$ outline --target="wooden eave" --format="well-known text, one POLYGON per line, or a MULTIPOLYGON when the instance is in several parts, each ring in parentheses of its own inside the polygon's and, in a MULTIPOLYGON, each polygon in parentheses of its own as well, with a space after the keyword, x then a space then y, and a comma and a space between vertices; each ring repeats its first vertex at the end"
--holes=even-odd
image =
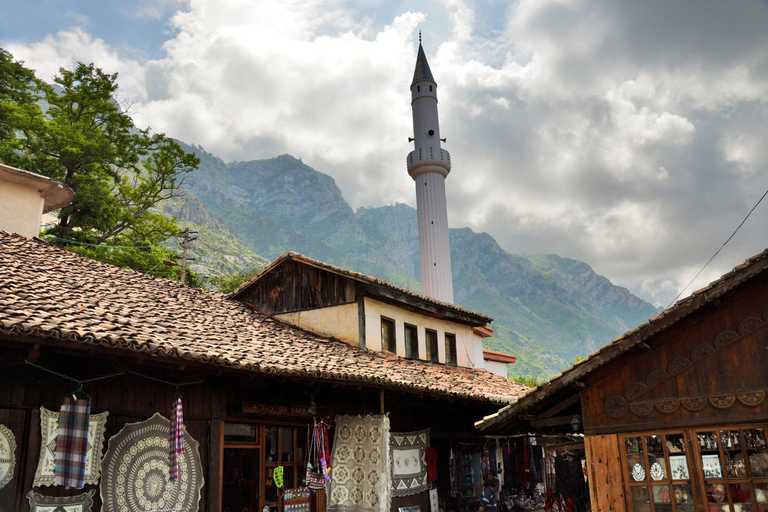
POLYGON ((477 429, 489 433, 518 427, 534 415, 531 411, 539 411, 553 407, 561 400, 569 397, 585 386, 585 380, 600 368, 636 348, 649 349, 648 340, 709 304, 717 301, 723 296, 742 284, 764 272, 768 267, 768 249, 762 253, 751 258, 709 285, 680 300, 665 311, 607 344, 545 383, 538 386, 519 398, 516 402, 507 406, 475 423, 477 429))

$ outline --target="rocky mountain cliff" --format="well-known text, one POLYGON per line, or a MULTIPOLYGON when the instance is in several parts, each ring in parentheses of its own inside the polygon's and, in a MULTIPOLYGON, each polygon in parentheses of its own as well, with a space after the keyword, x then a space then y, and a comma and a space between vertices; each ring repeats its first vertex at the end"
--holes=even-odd
MULTIPOLYGON (((236 257, 246 266, 273 259, 289 249, 347 269, 379 277, 418 292, 420 288, 416 210, 403 204, 354 211, 344 199, 334 180, 286 154, 273 159, 228 164, 198 148, 185 146, 201 158, 200 168, 185 182, 189 192, 187 203, 168 208, 185 224, 200 227, 199 248, 212 236, 219 247, 232 237, 232 248, 198 252, 197 268, 205 273, 229 273, 237 271, 236 257)), ((510 374, 544 377, 560 371, 575 360, 656 314, 656 308, 598 275, 585 263, 552 255, 521 255, 505 252, 490 235, 463 228, 449 230, 456 304, 493 316, 494 337, 486 340, 486 348, 515 354, 519 361, 510 367, 510 374)))

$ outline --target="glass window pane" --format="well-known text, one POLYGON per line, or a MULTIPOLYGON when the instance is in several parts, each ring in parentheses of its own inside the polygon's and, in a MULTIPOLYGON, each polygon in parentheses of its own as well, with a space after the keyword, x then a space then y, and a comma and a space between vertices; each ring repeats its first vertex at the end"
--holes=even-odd
POLYGON ((752 477, 768 477, 768 450, 766 447, 766 441, 763 429, 751 429, 744 431, 744 441, 746 445, 749 459, 750 470, 752 477))
POLYGON ((639 437, 631 437, 625 439, 625 447, 629 474, 630 474, 630 481, 646 481, 647 477, 647 472, 646 463, 643 451, 642 439, 639 437))
POLYGON ((418 358, 418 332, 416 326, 405 324, 405 357, 408 358, 414 359, 418 358))
POLYGON ((222 485, 222 506, 224 510, 249 511, 258 511, 259 499, 258 492, 259 449, 225 448, 222 467, 223 478, 222 485))
POLYGON ((635 486, 631 488, 631 493, 633 509, 633 512, 651 512, 651 507, 649 497, 648 488, 645 486, 635 486))
POLYGON ((278 427, 274 426, 266 427, 265 444, 265 460, 268 462, 277 462, 278 440, 278 427))
POLYGON ((678 454, 686 452, 684 438, 682 434, 667 434, 666 437, 666 443, 668 451, 670 455, 678 454))
POLYGON ((694 512, 694 500, 690 485, 673 485, 675 506, 676 512, 694 512))
POLYGON ((655 435, 646 437, 646 443, 648 454, 648 466, 650 479, 656 481, 667 480, 666 460, 664 455, 663 440, 662 436, 658 435, 655 435))
POLYGON ((265 503, 274 503, 278 502, 279 498, 278 494, 278 490, 273 477, 275 465, 271 465, 265 468, 265 503))
POLYGON ((383 317, 381 317, 381 324, 382 350, 385 351, 396 352, 395 324, 394 320, 383 317))
POLYGON ((655 512, 672 512, 672 505, 671 503, 672 499, 668 485, 654 485, 652 488, 655 512))
POLYGON ((758 506, 759 512, 763 512, 768 511, 768 483, 755 483, 754 485, 756 502, 758 506))
POLYGON ((437 332, 432 330, 425 330, 426 344, 426 350, 427 348, 426 360, 433 362, 439 362, 438 346, 437 337, 437 332))
POLYGON ((285 462, 290 462, 294 460, 293 439, 293 435, 294 429, 291 427, 282 427, 281 430, 281 452, 280 461, 285 462))
POLYGON ((284 467, 284 489, 292 489, 300 487, 294 479, 296 473, 295 466, 289 465, 284 467))
POLYGON ((446 359, 445 363, 447 364, 457 366, 457 360, 456 339, 454 334, 446 333, 445 336, 445 347, 446 359))
POLYGON ((703 432, 698 434, 698 440, 701 453, 702 466, 705 479, 718 479, 723 478, 722 466, 720 460, 718 445, 718 437, 716 432, 703 432))
POLYGON ((297 428, 296 431, 297 441, 296 445, 297 451, 296 460, 300 462, 304 462, 306 455, 305 456, 307 445, 307 428, 297 428))
POLYGON ((733 504, 734 512, 750 512, 752 509, 752 504, 749 483, 730 483, 729 488, 733 504))
POLYGON ((238 423, 225 423, 224 432, 224 442, 258 442, 257 434, 258 430, 257 425, 238 423))
POLYGON ((741 448, 741 443, 738 429, 730 431, 720 431, 720 438, 723 451, 725 466, 727 473, 729 477, 742 478, 747 477, 747 471, 746 466, 741 448))
POLYGON ((730 512, 730 509, 724 484, 708 484, 706 487, 707 500, 709 503, 709 512, 730 512))

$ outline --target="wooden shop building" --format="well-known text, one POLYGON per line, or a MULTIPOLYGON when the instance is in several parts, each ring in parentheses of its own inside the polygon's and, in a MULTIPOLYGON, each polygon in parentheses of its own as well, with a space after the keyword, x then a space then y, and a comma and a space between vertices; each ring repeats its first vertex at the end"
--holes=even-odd
POLYGON ((541 434, 583 434, 591 507, 592 511, 633 512, 768 512, 768 400, 768 251, 749 259, 703 289, 679 301, 659 315, 593 353, 553 379, 476 424, 483 434, 510 434, 534 431, 541 434))
MULTIPOLYGON (((166 510, 183 503, 187 510, 287 512, 274 478, 275 467, 283 467, 284 490, 302 487, 307 454, 307 426, 315 418, 332 425, 336 415, 387 415, 391 432, 429 431, 432 446, 436 448, 439 478, 436 483, 443 508, 451 510, 447 479, 449 446, 457 440, 480 438, 473 422, 516 400, 526 389, 482 368, 482 337, 489 335, 490 318, 455 306, 440 303, 369 277, 344 271, 294 254, 284 256, 230 297, 90 260, 32 238, 0 232, 0 511, 47 510, 42 503, 64 505, 77 496, 87 495, 82 510, 106 510, 102 501, 114 499, 116 510, 166 510), (52 484, 50 415, 59 410, 65 395, 91 398, 91 424, 100 428, 88 439, 96 472, 81 491, 52 484), (178 459, 182 473, 176 488, 157 475, 162 440, 147 431, 165 422, 177 393, 181 396, 189 451, 178 459)), ((411 504, 430 510, 426 491, 391 499, 392 510, 411 504)), ((327 498, 321 490, 312 496, 311 511, 325 511, 327 498)), ((752 354, 745 361, 759 362, 752 354)))

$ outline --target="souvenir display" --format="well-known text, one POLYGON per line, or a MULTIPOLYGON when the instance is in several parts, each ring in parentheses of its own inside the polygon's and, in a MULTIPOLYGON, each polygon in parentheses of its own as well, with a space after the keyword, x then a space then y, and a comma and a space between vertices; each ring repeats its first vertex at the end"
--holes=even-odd
POLYGON ((671 470, 672 480, 689 480, 689 474, 686 456, 684 455, 675 455, 669 457, 671 470))
POLYGON ((159 413, 144 421, 126 424, 114 437, 110 438, 103 462, 103 473, 100 486, 100 492, 104 512, 144 512, 158 510, 181 510, 193 512, 198 510, 201 492, 204 481, 197 442, 185 430, 184 435, 184 452, 178 454, 178 481, 169 482, 169 439, 170 421, 159 413))
POLYGON ((327 508, 328 512, 389 512, 391 501, 390 460, 389 442, 390 436, 388 415, 353 416, 339 415, 335 421, 335 434, 331 459, 332 465, 330 491, 327 508))
POLYGON ((58 497, 44 496, 38 493, 31 491, 26 495, 30 503, 30 512, 90 512, 93 504, 93 496, 96 490, 91 490, 86 493, 77 496, 63 497, 58 497))
POLYGON ((641 481, 645 480, 645 471, 642 465, 638 463, 637 463, 633 466, 632 471, 632 476, 635 481, 641 481))
POLYGON ((429 429, 405 433, 390 433, 390 443, 392 466, 392 495, 396 497, 417 494, 427 489, 427 466, 424 453, 429 445, 429 429))
POLYGON ((311 498, 311 491, 305 488, 301 489, 286 489, 283 499, 283 508, 285 512, 310 512, 311 498))
POLYGON ((664 479, 664 470, 662 466, 658 462, 654 462, 650 468, 650 475, 652 479, 656 481, 664 479))
MULTIPOLYGON (((55 456, 57 441, 57 432, 59 413, 40 407, 41 438, 41 448, 33 483, 33 487, 55 485, 55 456)), ((97 414, 90 414, 89 419, 87 448, 85 462, 84 484, 98 484, 100 474, 105 431, 108 411, 97 414)))
POLYGON ((169 480, 176 483, 179 474, 178 467, 178 456, 185 452, 184 439, 183 406, 178 391, 171 407, 169 439, 169 480))
POLYGON ((0 425, 0 490, 13 479, 15 464, 15 452, 16 444, 15 437, 9 428, 4 425, 0 425))

